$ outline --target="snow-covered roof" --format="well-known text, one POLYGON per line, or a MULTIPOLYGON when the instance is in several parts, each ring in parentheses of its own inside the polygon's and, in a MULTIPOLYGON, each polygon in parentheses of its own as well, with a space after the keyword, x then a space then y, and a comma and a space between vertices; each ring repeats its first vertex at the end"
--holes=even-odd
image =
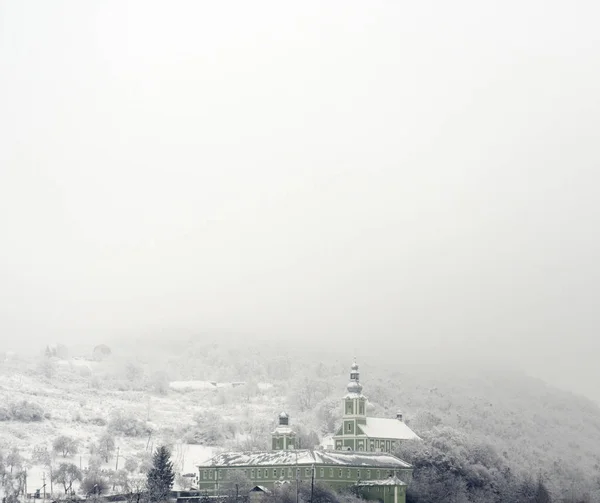
POLYGON ((366 398, 362 393, 362 392, 349 391, 344 397, 345 399, 348 398, 366 398))
POLYGON ((407 484, 394 475, 386 479, 374 480, 363 480, 356 485, 361 486, 406 486, 407 484))
POLYGON ((231 388, 239 386, 243 386, 246 385, 246 382, 217 382, 216 385, 217 388, 231 388))
POLYGON ((202 468, 217 467, 229 467, 287 465, 291 466, 298 465, 334 465, 359 467, 363 466, 395 469, 402 468, 408 468, 412 466, 389 453, 371 453, 352 451, 293 450, 283 450, 279 451, 245 452, 226 452, 218 455, 198 466, 202 468))
POLYGON ((291 435, 295 433, 293 429, 289 426, 285 425, 278 425, 276 429, 272 432, 272 435, 278 434, 281 435, 291 435))
POLYGON ((369 437, 375 438, 396 439, 406 440, 409 439, 419 439, 418 435, 411 430, 405 423, 397 419, 385 418, 375 418, 367 417, 365 425, 361 424, 359 426, 362 431, 369 437))
POLYGON ((267 494, 270 494, 271 492, 269 489, 264 486, 260 485, 256 485, 249 491, 252 492, 259 492, 257 491, 263 492, 267 494))

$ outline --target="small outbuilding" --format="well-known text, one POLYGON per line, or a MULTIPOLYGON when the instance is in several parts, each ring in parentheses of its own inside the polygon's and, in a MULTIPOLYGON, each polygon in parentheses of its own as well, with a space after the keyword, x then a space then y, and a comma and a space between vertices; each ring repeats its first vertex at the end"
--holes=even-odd
POLYGON ((265 487, 260 485, 256 485, 249 491, 248 496, 249 502, 252 503, 257 502, 262 500, 264 496, 271 494, 271 491, 265 487))

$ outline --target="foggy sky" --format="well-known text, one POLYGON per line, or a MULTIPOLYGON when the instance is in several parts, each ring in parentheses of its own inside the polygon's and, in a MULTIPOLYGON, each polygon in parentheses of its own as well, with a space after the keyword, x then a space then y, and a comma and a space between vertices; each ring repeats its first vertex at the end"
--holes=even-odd
POLYGON ((518 364, 551 382, 597 398, 600 271, 599 265, 600 67, 599 5, 596 1, 314 2, 81 2, 0 0, 0 339, 4 346, 33 346, 41 341, 97 341, 171 330, 244 333, 290 341, 289 345, 339 343, 345 353, 398 354, 400 359, 461 358, 518 364))

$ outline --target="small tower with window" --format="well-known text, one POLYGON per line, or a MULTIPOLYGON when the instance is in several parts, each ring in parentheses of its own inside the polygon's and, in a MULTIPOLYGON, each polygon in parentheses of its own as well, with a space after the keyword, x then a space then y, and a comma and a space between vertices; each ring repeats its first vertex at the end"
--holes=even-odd
POLYGON ((296 433, 289 425, 289 415, 285 412, 281 412, 278 417, 278 425, 272 433, 272 450, 288 450, 296 448, 296 433))

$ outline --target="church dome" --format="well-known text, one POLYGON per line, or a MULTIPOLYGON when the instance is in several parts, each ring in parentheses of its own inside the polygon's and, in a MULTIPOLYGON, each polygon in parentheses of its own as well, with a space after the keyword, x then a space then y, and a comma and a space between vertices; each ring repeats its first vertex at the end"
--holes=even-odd
POLYGON ((353 371, 357 371, 359 368, 358 364, 354 361, 351 367, 352 372, 353 371))

